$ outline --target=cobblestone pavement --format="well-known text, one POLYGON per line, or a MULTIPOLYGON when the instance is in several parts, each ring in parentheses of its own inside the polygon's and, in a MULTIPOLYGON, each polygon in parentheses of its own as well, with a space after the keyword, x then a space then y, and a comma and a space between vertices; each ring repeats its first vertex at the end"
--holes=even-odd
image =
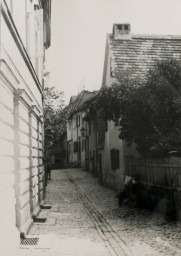
POLYGON ((97 179, 92 177, 89 173, 76 169, 71 169, 67 170, 60 170, 52 171, 52 179, 48 184, 46 201, 47 205, 52 205, 52 208, 48 210, 41 210, 39 217, 47 217, 46 223, 34 223, 30 231, 29 236, 36 236, 42 238, 42 243, 35 249, 21 249, 21 256, 95 256, 149 256, 154 255, 167 256, 181 256, 181 224, 171 222, 167 223, 162 217, 155 213, 151 213, 145 210, 133 208, 127 205, 119 207, 115 192, 103 187, 98 184, 97 179))

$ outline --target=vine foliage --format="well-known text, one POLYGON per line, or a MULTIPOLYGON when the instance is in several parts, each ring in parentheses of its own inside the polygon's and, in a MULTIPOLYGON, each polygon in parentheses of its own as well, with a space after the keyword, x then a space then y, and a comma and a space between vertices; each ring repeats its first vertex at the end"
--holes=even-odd
POLYGON ((145 157, 161 157, 168 156, 170 151, 176 151, 181 155, 181 68, 178 62, 174 59, 170 59, 166 61, 160 61, 156 63, 155 67, 151 69, 148 73, 146 81, 142 81, 142 79, 129 79, 129 75, 124 76, 117 74, 118 80, 112 87, 103 87, 92 104, 92 108, 99 109, 99 115, 103 118, 107 120, 119 121, 120 129, 120 133, 119 137, 130 143, 136 143, 138 151, 145 157))
POLYGON ((63 93, 64 92, 59 91, 54 87, 45 87, 43 92, 44 98, 44 121, 45 141, 45 148, 49 148, 56 144, 56 143, 60 141, 61 137, 65 134, 66 130, 66 124, 67 120, 68 112, 66 108, 64 108, 63 93))

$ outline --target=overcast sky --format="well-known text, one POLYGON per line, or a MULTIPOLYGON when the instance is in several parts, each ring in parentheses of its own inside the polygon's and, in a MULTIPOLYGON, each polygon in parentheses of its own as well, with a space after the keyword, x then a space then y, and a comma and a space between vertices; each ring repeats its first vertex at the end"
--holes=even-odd
POLYGON ((123 23, 127 22, 131 24, 131 32, 142 34, 170 34, 181 35, 181 0, 52 0, 52 41, 50 49, 47 52, 47 70, 50 71, 50 85, 64 91, 64 97, 66 105, 72 95, 76 95, 84 88, 88 90, 96 90, 101 87, 102 81, 103 67, 106 37, 106 33, 111 33, 112 29, 113 23, 123 23))

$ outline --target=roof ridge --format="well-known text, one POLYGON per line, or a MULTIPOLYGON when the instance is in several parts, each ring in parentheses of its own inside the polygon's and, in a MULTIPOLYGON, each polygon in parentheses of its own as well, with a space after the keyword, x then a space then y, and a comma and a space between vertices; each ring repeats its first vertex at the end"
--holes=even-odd
MULTIPOLYGON (((139 38, 142 39, 153 39, 151 40, 156 39, 154 40, 160 39, 158 40, 162 39, 165 39, 170 40, 168 39, 173 40, 173 39, 180 40, 181 40, 181 35, 170 35, 154 34, 135 34, 131 33, 131 39, 122 39, 124 40, 139 39, 139 38)), ((113 34, 112 33, 108 33, 107 36, 113 38, 113 34)))
POLYGON ((181 36, 179 35, 169 35, 153 34, 131 34, 132 36, 132 38, 136 38, 147 39, 172 39, 170 40, 176 39, 180 39, 181 41, 181 36))

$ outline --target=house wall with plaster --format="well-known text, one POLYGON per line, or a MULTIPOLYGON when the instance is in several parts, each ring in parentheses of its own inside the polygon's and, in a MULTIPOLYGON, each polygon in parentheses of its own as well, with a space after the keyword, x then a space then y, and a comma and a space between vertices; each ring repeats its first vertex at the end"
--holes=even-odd
POLYGON ((41 4, 42 0, 38 6, 36 1, 25 0, 11 1, 0 0, 1 8, 0 17, 1 21, 0 26, 0 111, 0 174, 1 178, 0 195, 0 202, 2 206, 0 213, 0 236, 3 240, 4 248, 1 248, 2 252, 1 255, 16 255, 12 248, 17 248, 19 243, 19 232, 27 233, 33 221, 32 217, 38 213, 44 197, 44 177, 43 154, 43 104, 42 100, 43 78, 44 44, 43 33, 43 10, 41 4), (12 247, 6 242, 11 238, 12 247))

